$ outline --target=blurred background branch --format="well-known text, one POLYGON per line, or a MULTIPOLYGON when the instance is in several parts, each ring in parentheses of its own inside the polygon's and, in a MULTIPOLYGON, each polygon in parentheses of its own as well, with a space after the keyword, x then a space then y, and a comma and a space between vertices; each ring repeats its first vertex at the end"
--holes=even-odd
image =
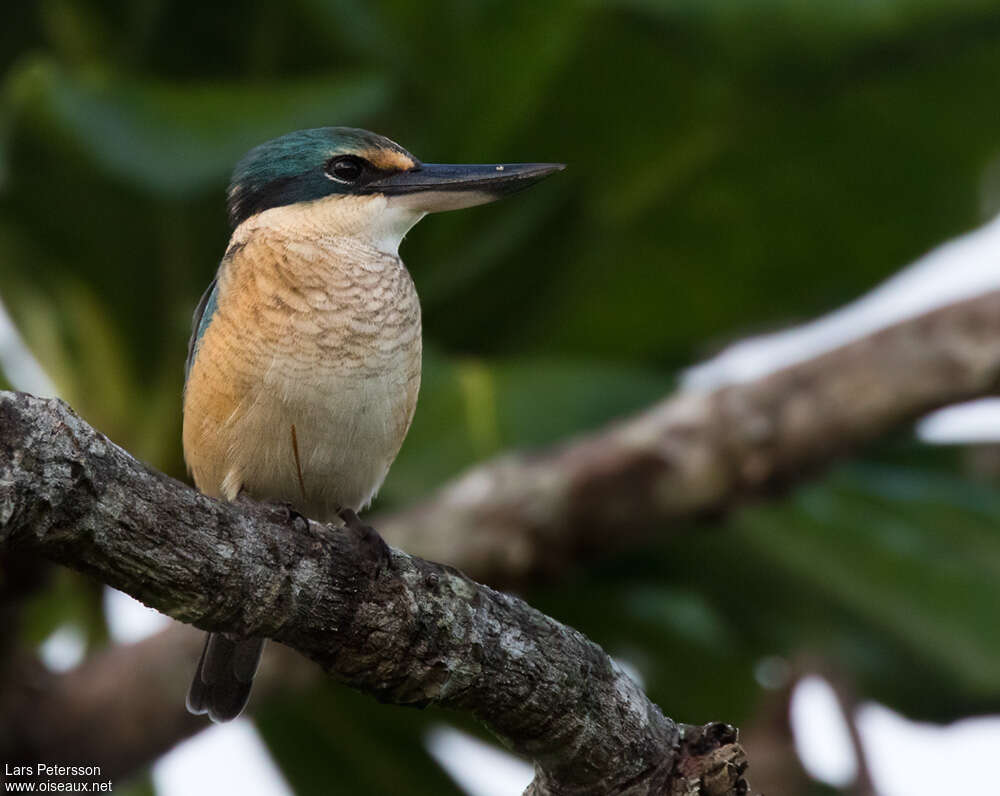
POLYGON ((817 357, 749 382, 708 391, 685 389, 636 416, 546 451, 510 455, 473 469, 409 511, 377 520, 389 542, 462 567, 490 583, 511 585, 560 572, 585 560, 649 539, 649 534, 704 515, 721 515, 743 501, 790 486, 861 444, 885 435, 941 406, 993 394, 1000 386, 1000 291, 993 291, 896 324, 817 357))

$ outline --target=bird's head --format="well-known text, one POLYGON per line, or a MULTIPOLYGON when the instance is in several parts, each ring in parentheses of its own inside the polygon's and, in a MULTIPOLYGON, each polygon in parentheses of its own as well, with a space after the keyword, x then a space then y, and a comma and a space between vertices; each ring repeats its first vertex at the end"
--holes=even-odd
POLYGON ((249 151, 236 165, 228 193, 229 216, 234 229, 249 218, 274 208, 315 209, 321 202, 328 216, 351 216, 353 224, 377 226, 391 245, 396 246, 407 230, 427 213, 462 208, 490 202, 524 188, 563 168, 562 164, 536 163, 465 165, 423 163, 393 141, 369 131, 344 127, 326 127, 293 132, 262 144, 249 151))

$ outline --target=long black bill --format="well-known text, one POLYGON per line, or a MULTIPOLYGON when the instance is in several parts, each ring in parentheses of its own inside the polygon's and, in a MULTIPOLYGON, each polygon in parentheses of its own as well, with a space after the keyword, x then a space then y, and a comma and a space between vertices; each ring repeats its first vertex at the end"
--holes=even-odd
POLYGON ((369 184, 368 188, 391 197, 400 197, 392 201, 426 212, 455 209, 491 202, 528 187, 550 175, 565 168, 565 164, 541 163, 517 163, 513 164, 421 164, 407 171, 395 173, 369 184))

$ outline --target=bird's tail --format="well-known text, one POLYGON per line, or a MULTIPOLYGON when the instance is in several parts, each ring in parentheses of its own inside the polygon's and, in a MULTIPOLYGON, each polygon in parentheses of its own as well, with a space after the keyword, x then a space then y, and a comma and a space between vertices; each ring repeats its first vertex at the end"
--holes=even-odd
POLYGON ((233 719, 241 713, 248 701, 254 676, 259 663, 265 640, 260 638, 242 638, 223 633, 209 633, 187 696, 187 709, 194 714, 208 714, 213 722, 220 723, 233 719))

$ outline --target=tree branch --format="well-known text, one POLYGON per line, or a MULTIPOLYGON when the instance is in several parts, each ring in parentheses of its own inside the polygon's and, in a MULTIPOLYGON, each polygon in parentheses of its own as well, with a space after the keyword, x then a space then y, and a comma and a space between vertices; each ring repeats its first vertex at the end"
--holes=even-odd
MULTIPOLYGON (((770 492, 819 468, 830 459, 891 430, 936 407, 994 392, 1000 360, 1000 293, 994 292, 947 306, 881 331, 835 351, 754 381, 705 393, 683 391, 627 421, 541 453, 508 456, 474 469, 416 507, 376 521, 387 540, 412 552, 454 563, 477 579, 508 585, 556 572, 582 558, 641 541, 650 528, 669 528, 671 520, 720 513, 749 497, 770 492)), ((68 733, 55 740, 35 734, 39 751, 55 752, 59 740, 71 749, 90 742, 93 728, 82 721, 75 741, 68 733)), ((142 672, 156 642, 152 639, 121 652, 135 657, 134 671, 142 672)), ((8 733, 25 738, 23 712, 6 712, 8 733)), ((183 733, 161 739, 162 747, 142 750, 151 758, 193 730, 186 725, 183 733)), ((186 660, 180 647, 157 647, 183 669, 186 660)), ((152 678, 134 683, 138 692, 154 690, 160 684, 152 678)), ((69 692, 54 686, 45 693, 63 695, 68 706, 75 703, 69 692)), ((99 680, 101 658, 83 670, 99 680)), ((124 709, 109 695, 103 711, 124 709)), ((180 712, 183 685, 171 698, 180 712)), ((67 675, 78 689, 87 686, 82 677, 67 675)), ((141 761, 143 756, 122 754, 123 759, 141 761)))
POLYGON ((420 706, 435 704, 471 712, 517 751, 535 760, 536 774, 530 794, 679 793, 744 793, 742 752, 727 731, 703 730, 697 744, 683 743, 687 731, 665 717, 595 643, 513 597, 478 584, 452 568, 428 562, 387 546, 373 530, 359 524, 337 529, 299 518, 289 524, 283 513, 256 503, 222 504, 144 466, 86 424, 60 401, 45 401, 22 394, 1 393, 0 546, 32 553, 85 572, 180 620, 205 629, 271 637, 309 656, 337 679, 388 702, 420 706))
MULTIPOLYGON (((382 520, 387 538, 418 553, 440 556, 482 578, 509 584, 559 569, 584 556, 597 555, 611 545, 639 541, 649 526, 693 513, 717 513, 748 496, 780 486, 831 457, 938 406, 995 390, 1000 318, 1000 294, 994 293, 955 304, 896 326, 831 353, 753 382, 703 394, 681 392, 636 418, 545 454, 509 457, 477 468, 415 509, 382 520), (585 523, 572 522, 566 509, 587 515, 585 523), (614 497, 625 491, 627 501, 614 497)), ((74 691, 94 682, 115 682, 102 676, 103 669, 120 670, 118 656, 133 655, 136 673, 156 670, 137 663, 159 654, 169 655, 175 666, 182 648, 151 641, 101 657, 62 681, 54 675, 45 691, 54 716, 75 702, 74 691)), ((23 722, 14 722, 13 736, 34 739, 34 750, 76 749, 94 737, 86 718, 58 738, 27 732, 23 722)), ((120 755, 124 767, 148 759, 195 729, 180 718, 156 745, 120 755)), ((108 700, 93 707, 94 726, 101 726, 101 712, 124 709, 109 691, 96 690, 108 700)), ((150 678, 134 683, 137 690, 150 692, 150 678)))

